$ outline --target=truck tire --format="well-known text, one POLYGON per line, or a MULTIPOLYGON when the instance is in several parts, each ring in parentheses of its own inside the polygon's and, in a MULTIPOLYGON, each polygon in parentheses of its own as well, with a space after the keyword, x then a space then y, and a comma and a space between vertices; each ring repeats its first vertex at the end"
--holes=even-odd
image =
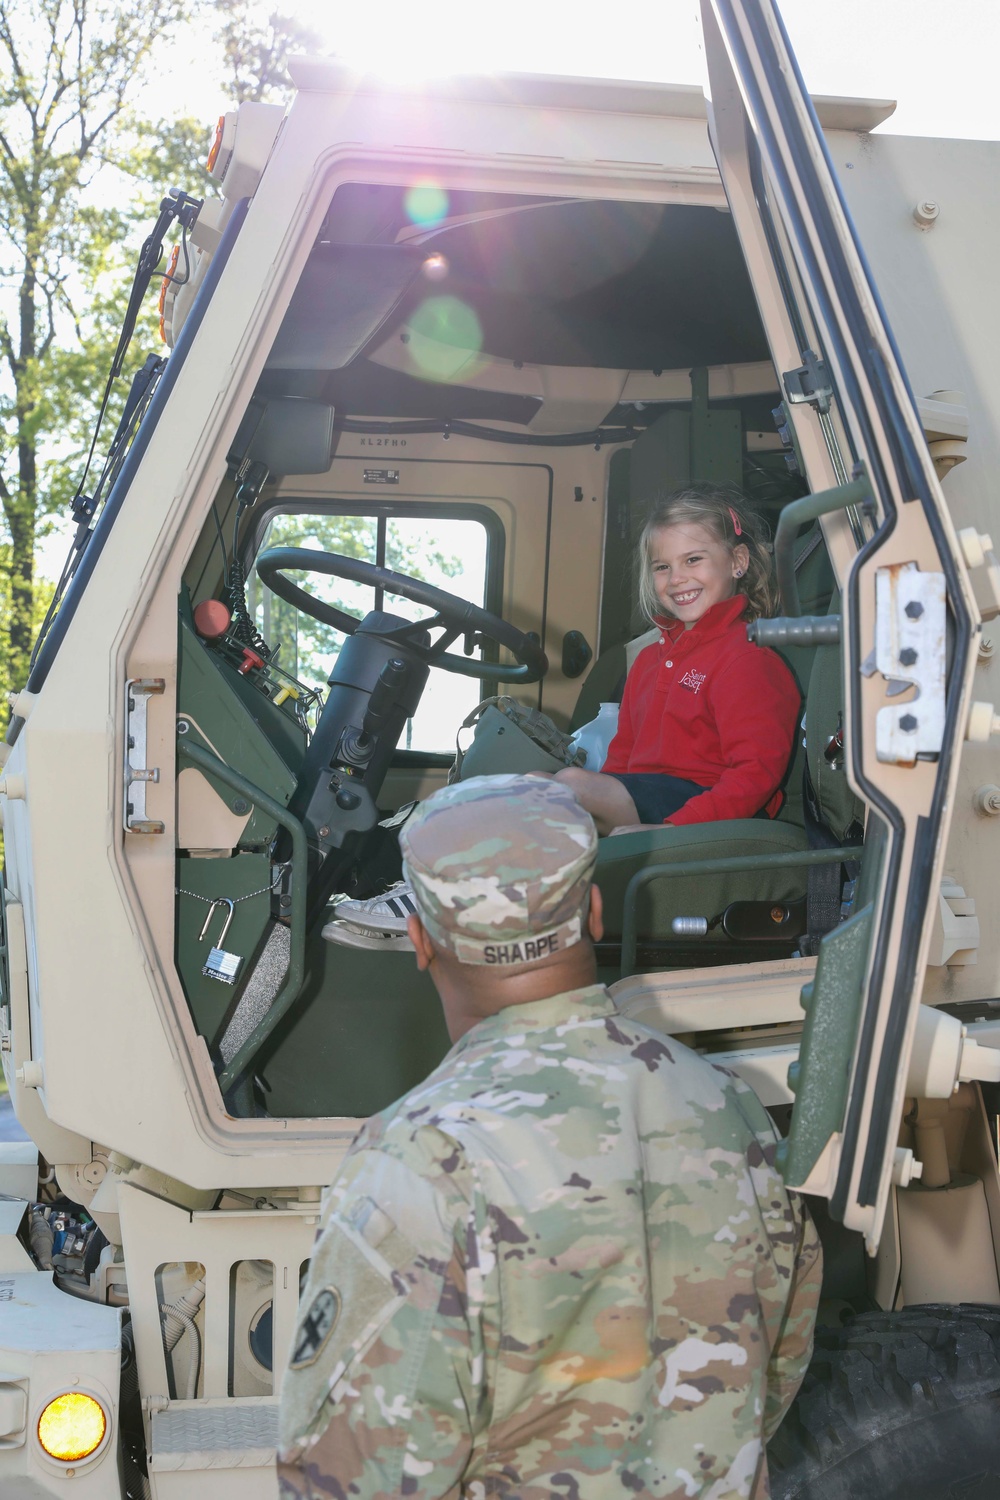
POLYGON ((814 1356, 798 1396, 768 1449, 773 1500, 996 1500, 1000 1495, 1000 1307, 967 1304, 915 1306, 896 1313, 863 1314, 841 1328, 818 1328, 814 1356))

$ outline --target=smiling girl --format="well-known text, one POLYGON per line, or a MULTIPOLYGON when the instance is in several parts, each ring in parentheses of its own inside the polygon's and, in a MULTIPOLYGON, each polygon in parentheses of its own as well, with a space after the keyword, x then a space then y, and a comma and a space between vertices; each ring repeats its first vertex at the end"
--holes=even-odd
POLYGON ((616 734, 601 773, 568 767, 556 776, 571 785, 603 834, 628 832, 640 828, 776 815, 784 797, 779 789, 790 759, 801 697, 791 672, 775 653, 747 642, 746 623, 775 612, 777 601, 771 561, 759 524, 736 491, 696 484, 655 504, 639 541, 639 603, 646 617, 660 630, 660 640, 641 651, 626 680, 616 734))

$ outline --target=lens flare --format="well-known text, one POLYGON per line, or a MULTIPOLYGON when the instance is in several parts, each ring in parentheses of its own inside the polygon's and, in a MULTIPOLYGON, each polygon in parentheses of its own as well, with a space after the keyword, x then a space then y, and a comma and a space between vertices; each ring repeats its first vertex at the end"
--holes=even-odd
POLYGON ((436 282, 443 280, 447 276, 449 269, 448 261, 445 256, 439 253, 433 253, 423 263, 422 270, 423 274, 428 280, 436 282))
POLYGON ((432 228, 439 224, 447 217, 449 209, 449 195, 439 184, 429 180, 423 180, 413 184, 404 195, 404 208, 412 223, 423 228, 432 228))
POLYGON ((409 345, 410 355, 420 374, 426 378, 442 382, 454 381, 476 367, 482 346, 482 329, 475 311, 459 299, 449 296, 437 296, 426 299, 409 319, 411 334, 409 345))

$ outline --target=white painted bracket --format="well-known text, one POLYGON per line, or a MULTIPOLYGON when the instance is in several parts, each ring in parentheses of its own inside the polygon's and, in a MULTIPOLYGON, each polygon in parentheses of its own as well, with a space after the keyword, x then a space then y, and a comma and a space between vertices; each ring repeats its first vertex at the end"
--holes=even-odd
POLYGON ((942 572, 921 571, 912 561, 876 570, 876 636, 874 664, 896 694, 915 687, 915 696, 899 704, 879 709, 876 721, 876 748, 879 761, 912 767, 919 756, 930 757, 939 753, 943 742, 945 711, 945 580, 942 572))
POLYGON ((908 1187, 911 1181, 922 1177, 923 1169, 923 1163, 916 1159, 912 1150, 896 1146, 892 1168, 892 1181, 894 1185, 901 1187, 908 1187))
POLYGON ((917 405, 930 454, 939 478, 943 479, 948 472, 966 459, 970 423, 969 412, 962 393, 952 390, 936 390, 927 398, 918 399, 917 405))
POLYGON ((25 1088, 42 1089, 44 1082, 44 1073, 42 1063, 36 1060, 26 1059, 21 1067, 15 1069, 15 1077, 25 1088))
POLYGON ((946 876, 942 881, 938 898, 938 905, 932 927, 928 961, 929 965, 954 967, 976 964, 980 942, 980 926, 974 898, 965 894, 964 888, 946 876))
POLYGON ((907 1075, 906 1095, 926 1099, 948 1099, 962 1081, 1000 1082, 1000 1048, 981 1045, 969 1035, 959 1019, 933 1007, 922 1005, 919 1010, 907 1075))
POLYGON ((970 574, 970 579, 982 620, 986 621, 1000 616, 1000 563, 995 552, 991 536, 971 527, 959 531, 958 536, 970 574))

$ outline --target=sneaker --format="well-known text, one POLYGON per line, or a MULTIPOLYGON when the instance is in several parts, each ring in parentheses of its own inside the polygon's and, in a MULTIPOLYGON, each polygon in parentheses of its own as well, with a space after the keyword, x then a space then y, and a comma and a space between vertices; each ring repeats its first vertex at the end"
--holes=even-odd
POLYGON ((407 918, 417 912, 411 887, 404 882, 399 882, 381 895, 361 901, 344 901, 335 906, 333 919, 322 928, 323 940, 346 946, 384 951, 415 951, 406 931, 407 918))

